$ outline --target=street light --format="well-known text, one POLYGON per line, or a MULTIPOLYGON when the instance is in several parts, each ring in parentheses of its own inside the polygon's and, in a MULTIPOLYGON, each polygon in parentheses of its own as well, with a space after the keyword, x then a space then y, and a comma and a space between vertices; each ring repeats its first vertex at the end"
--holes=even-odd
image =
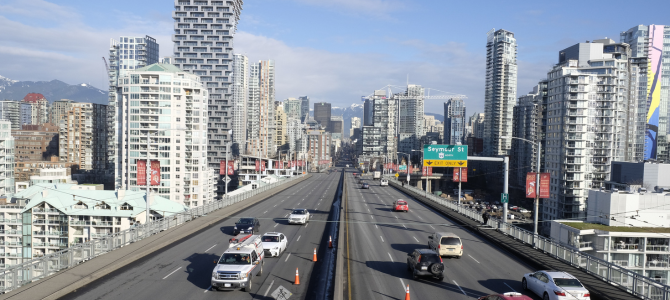
MULTIPOLYGON (((540 160, 541 154, 541 140, 537 140, 537 156, 536 177, 534 207, 534 244, 535 246, 538 234, 538 221, 539 207, 540 185, 540 167, 541 167, 540 163, 541 159, 540 160)), ((536 142, 531 140, 515 137, 501 137, 501 139, 515 139, 523 141, 531 144, 532 145, 536 142)), ((504 203, 504 216, 506 219, 507 209, 507 203, 504 203)))
MULTIPOLYGON (((422 171, 423 169, 423 149, 419 150, 410 150, 413 152, 421 152, 422 154, 421 163, 422 171)), ((427 197, 428 179, 426 175, 426 186, 424 188, 425 194, 426 199, 427 197)), ((459 204, 460 202, 460 198, 459 199, 459 204)), ((460 195, 458 196, 460 197, 460 195)))
MULTIPOLYGON (((407 180, 408 186, 410 182, 410 176, 409 167, 411 164, 410 157, 411 157, 408 153, 400 152, 397 151, 396 154, 396 158, 398 155, 399 154, 403 154, 407 155, 407 167, 406 165, 407 180)), ((398 164, 399 162, 399 166, 400 165, 400 161, 399 160, 398 164)))

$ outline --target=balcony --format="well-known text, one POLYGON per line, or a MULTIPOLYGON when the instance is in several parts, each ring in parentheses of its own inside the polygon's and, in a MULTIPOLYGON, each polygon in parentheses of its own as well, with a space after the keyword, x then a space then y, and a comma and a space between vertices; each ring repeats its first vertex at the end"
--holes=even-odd
POLYGON ((670 262, 666 260, 661 260, 653 259, 655 260, 647 261, 647 263, 645 265, 646 267, 651 268, 667 268, 670 266, 670 262))
POLYGON ((639 250, 639 244, 635 243, 636 244, 629 244, 621 242, 622 243, 613 243, 611 250, 624 250, 622 251, 631 250, 639 250))

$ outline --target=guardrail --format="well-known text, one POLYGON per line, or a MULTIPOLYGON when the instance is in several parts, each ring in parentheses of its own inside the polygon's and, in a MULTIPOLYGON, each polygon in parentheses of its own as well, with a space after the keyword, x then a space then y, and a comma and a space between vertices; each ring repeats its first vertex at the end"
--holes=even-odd
MULTIPOLYGON (((666 285, 664 278, 654 279, 634 272, 615 264, 564 246, 542 236, 535 236, 532 232, 494 218, 488 220, 487 225, 526 244, 533 245, 533 239, 537 238, 535 248, 542 251, 548 255, 599 278, 606 282, 619 287, 636 297, 652 300, 670 300, 670 286, 666 285)), ((403 187, 397 182, 395 177, 386 176, 391 184, 402 189, 408 190, 417 196, 425 198, 478 222, 484 222, 480 212, 452 202, 431 194, 426 197, 424 191, 412 186, 407 185, 403 187)))
POLYGON ((231 205, 298 179, 302 178, 307 175, 299 175, 282 181, 266 185, 247 192, 211 202, 205 205, 193 208, 183 213, 171 215, 159 220, 144 224, 81 244, 76 244, 69 248, 52 253, 12 266, 0 271, 0 292, 5 293, 29 283, 49 276, 57 272, 71 267, 111 251, 138 241, 157 233, 183 224, 211 212, 231 205))

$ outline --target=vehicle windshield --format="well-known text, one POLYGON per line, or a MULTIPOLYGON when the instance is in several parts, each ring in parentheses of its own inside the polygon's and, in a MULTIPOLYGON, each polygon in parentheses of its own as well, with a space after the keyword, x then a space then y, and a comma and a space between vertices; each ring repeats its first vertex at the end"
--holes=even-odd
POLYGON ((293 210, 292 214, 296 214, 300 215, 305 214, 305 211, 303 210, 293 210))
POLYGON ((397 205, 407 205, 407 202, 403 201, 399 201, 398 200, 397 205))
POLYGON ((263 236, 263 240, 261 241, 266 242, 279 242, 279 237, 277 236, 263 236))
POLYGON ((247 218, 243 218, 241 219, 236 223, 239 224, 253 224, 253 219, 247 218))
POLYGON ((250 256, 249 254, 239 253, 225 253, 220 259, 218 263, 221 264, 250 264, 251 262, 250 256))
POLYGON ((555 282, 556 286, 563 287, 583 287, 580 282, 576 279, 568 278, 554 278, 554 284, 555 282))
POLYGON ((420 258, 420 262, 437 263, 441 262, 440 261, 440 259, 437 254, 422 254, 420 258))
POLYGON ((441 240, 441 244, 444 245, 461 245, 461 242, 459 238, 451 237, 443 237, 441 240))

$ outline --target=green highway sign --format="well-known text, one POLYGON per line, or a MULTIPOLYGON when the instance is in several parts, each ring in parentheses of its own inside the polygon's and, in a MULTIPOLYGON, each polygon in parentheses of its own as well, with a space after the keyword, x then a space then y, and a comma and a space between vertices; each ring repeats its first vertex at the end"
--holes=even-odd
POLYGON ((501 203, 509 203, 509 194, 505 193, 501 193, 501 203))
POLYGON ((423 152, 423 166, 434 167, 467 167, 468 147, 467 145, 424 145, 423 152))
POLYGON ((401 170, 407 170, 407 165, 400 165, 399 168, 399 170, 403 171, 401 170))

